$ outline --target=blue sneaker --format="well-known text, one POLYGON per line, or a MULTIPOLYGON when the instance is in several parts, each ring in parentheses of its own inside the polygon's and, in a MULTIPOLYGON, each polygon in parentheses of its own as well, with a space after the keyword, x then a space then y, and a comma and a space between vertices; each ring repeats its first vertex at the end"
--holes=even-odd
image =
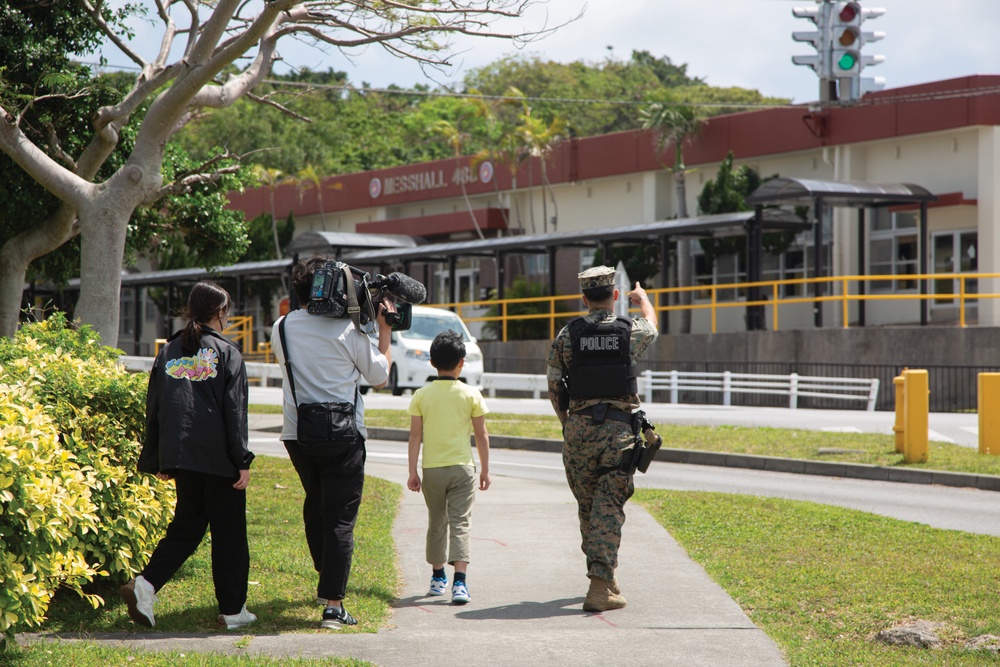
POLYGON ((433 596, 444 596, 448 582, 447 578, 432 577, 430 583, 428 595, 433 596))
POLYGON ((452 591, 452 603, 462 605, 469 603, 471 599, 466 583, 463 581, 457 581, 453 584, 452 591))

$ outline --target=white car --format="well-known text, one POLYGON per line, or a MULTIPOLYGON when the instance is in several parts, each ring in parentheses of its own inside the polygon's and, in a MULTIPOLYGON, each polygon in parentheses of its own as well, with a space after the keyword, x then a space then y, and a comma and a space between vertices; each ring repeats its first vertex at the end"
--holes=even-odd
MULTIPOLYGON (((412 324, 408 330, 393 332, 391 340, 392 363, 387 386, 394 396, 400 396, 406 388, 415 390, 437 376, 437 370, 430 364, 430 344, 438 333, 450 329, 460 334, 464 341, 466 349, 465 365, 460 380, 481 390, 484 369, 482 353, 475 340, 459 316, 450 310, 413 305, 412 324)), ((361 393, 367 392, 370 387, 362 378, 361 393)))

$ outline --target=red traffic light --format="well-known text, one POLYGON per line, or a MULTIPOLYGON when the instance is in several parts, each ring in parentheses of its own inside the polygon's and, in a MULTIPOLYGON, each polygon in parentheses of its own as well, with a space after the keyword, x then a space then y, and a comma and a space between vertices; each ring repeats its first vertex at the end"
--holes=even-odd
POLYGON ((860 3, 851 1, 844 4, 839 13, 839 19, 843 22, 853 22, 861 12, 860 3))

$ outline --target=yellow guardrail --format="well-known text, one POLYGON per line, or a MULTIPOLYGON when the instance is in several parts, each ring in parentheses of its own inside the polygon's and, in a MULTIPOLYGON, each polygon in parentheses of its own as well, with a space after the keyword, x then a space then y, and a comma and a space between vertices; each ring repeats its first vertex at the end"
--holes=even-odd
MULTIPOLYGON (((930 300, 957 301, 960 327, 966 326, 965 306, 970 301, 1000 298, 1000 293, 980 293, 969 289, 969 282, 1000 277, 1000 273, 933 273, 915 274, 857 275, 791 279, 650 289, 646 290, 657 313, 711 309, 711 333, 717 332, 717 317, 720 309, 753 306, 771 306, 772 330, 779 330, 780 308, 795 304, 837 302, 841 303, 843 327, 849 329, 849 307, 852 302, 930 300), (884 293, 859 293, 858 285, 889 281, 904 281, 918 285, 921 280, 929 281, 929 288, 934 288, 934 281, 957 281, 958 290, 953 292, 930 292, 926 294, 902 292, 884 293), (684 294, 689 292, 696 301, 690 304, 658 305, 660 295, 684 294), (781 296, 787 286, 802 286, 801 293, 811 292, 813 284, 824 285, 821 295, 781 296), (745 298, 750 287, 759 287, 762 298, 750 301, 745 298), (719 300, 719 294, 728 290, 740 295, 739 299, 719 300)), ((579 303, 581 294, 428 304, 435 307, 453 309, 466 322, 498 322, 502 341, 507 341, 508 323, 512 321, 548 319, 550 337, 554 338, 558 330, 557 323, 587 313, 581 310, 559 311, 557 304, 565 302, 579 303), (547 308, 536 313, 510 314, 510 306, 518 304, 546 304, 547 308), (496 308, 496 314, 465 317, 462 310, 496 308)))
MULTIPOLYGON (((243 350, 243 358, 248 361, 258 361, 268 363, 274 363, 275 359, 270 342, 262 342, 258 344, 255 351, 253 345, 253 317, 233 315, 229 319, 226 327, 222 332, 226 337, 240 345, 243 350)), ((158 355, 161 348, 166 342, 166 338, 156 338, 154 348, 154 356, 158 355)))
MULTIPOLYGON (((718 314, 721 309, 754 306, 771 306, 772 330, 779 330, 781 308, 797 304, 836 302, 841 304, 843 327, 849 329, 849 307, 852 302, 932 300, 957 302, 960 326, 966 327, 966 304, 971 301, 1000 298, 1000 293, 978 293, 978 286, 970 290, 969 282, 1000 278, 1000 273, 933 273, 917 274, 854 275, 720 284, 704 284, 687 287, 653 288, 646 290, 657 313, 685 311, 711 310, 711 332, 716 334, 718 314), (928 281, 929 288, 935 288, 935 281, 957 281, 958 290, 953 292, 931 292, 924 294, 909 292, 859 292, 858 285, 891 281, 918 284, 924 280, 928 281), (657 305, 661 295, 666 295, 665 300, 684 293, 692 295, 693 304, 657 305), (746 295, 751 287, 759 288, 762 297, 754 301, 747 300, 746 295), (823 285, 820 296, 805 295, 816 284, 823 285), (728 291, 740 295, 735 299, 720 300, 719 295, 728 291), (786 291, 800 292, 804 295, 783 296, 786 291), (801 286, 801 289, 786 290, 790 286, 801 286)), ((501 341, 508 341, 508 326, 511 321, 548 320, 549 338, 553 338, 566 321, 588 311, 578 309, 581 294, 566 295, 426 304, 435 307, 453 309, 466 323, 481 322, 498 322, 501 341), (534 313, 510 313, 511 308, 520 304, 545 306, 534 313), (495 314, 484 315, 468 313, 469 310, 495 309, 495 314), (559 304, 569 303, 571 309, 560 310, 559 304)), ((223 334, 242 345, 246 359, 273 363, 275 359, 269 342, 262 342, 253 348, 253 318, 249 316, 232 316, 223 334)), ((157 339, 155 349, 157 354, 165 339, 157 339)))

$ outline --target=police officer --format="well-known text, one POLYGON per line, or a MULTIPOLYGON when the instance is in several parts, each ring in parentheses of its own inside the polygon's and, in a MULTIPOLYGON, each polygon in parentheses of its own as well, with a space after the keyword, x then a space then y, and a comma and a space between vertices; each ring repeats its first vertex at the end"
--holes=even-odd
POLYGON ((563 426, 564 441, 563 460, 569 485, 577 501, 582 541, 590 584, 583 606, 584 611, 603 611, 625 607, 626 603, 615 578, 625 503, 634 492, 632 472, 622 461, 630 461, 636 437, 634 413, 639 407, 635 363, 658 334, 655 323, 655 311, 639 282, 627 296, 632 304, 639 307, 642 316, 634 319, 614 316, 614 303, 620 296, 614 285, 615 268, 598 266, 579 273, 580 286, 589 314, 570 320, 553 341, 547 363, 547 374, 549 398, 563 426))

